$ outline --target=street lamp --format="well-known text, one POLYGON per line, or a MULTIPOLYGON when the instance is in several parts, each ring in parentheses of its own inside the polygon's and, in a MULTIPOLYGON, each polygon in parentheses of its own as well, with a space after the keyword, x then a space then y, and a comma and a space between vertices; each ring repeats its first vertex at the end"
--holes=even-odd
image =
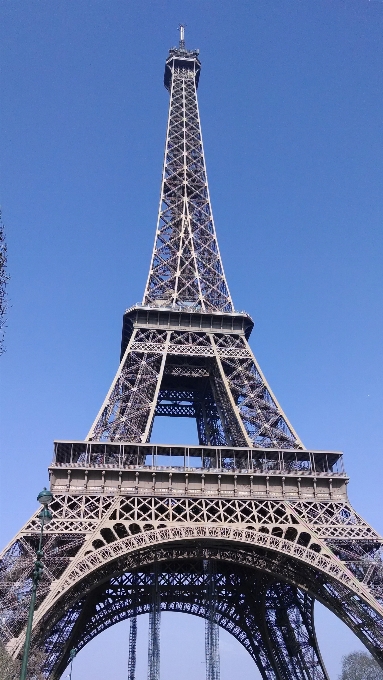
POLYGON ((53 518, 48 506, 53 500, 51 492, 45 488, 38 494, 37 499, 43 506, 38 516, 41 526, 39 545, 36 554, 36 559, 32 576, 32 592, 29 610, 23 657, 20 676, 20 680, 26 680, 27 669, 30 645, 31 634, 36 597, 37 587, 42 575, 43 567, 42 559, 43 555, 42 547, 43 533, 44 526, 53 518))
POLYGON ((74 647, 70 652, 69 654, 70 662, 70 672, 69 679, 71 680, 72 678, 73 661, 77 653, 77 651, 74 647))

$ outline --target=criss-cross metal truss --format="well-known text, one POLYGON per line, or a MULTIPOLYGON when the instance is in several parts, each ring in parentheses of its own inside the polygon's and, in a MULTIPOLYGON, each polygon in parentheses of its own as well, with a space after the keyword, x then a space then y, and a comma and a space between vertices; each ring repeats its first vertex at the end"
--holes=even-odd
POLYGON ((276 400, 259 367, 247 341, 246 330, 252 325, 247 315, 232 315, 227 319, 190 312, 186 314, 163 311, 148 312, 135 308, 125 314, 125 324, 130 321, 133 328, 118 371, 100 411, 88 435, 88 440, 105 441, 149 442, 155 416, 192 417, 196 419, 200 444, 211 445, 252 446, 291 448, 303 448, 302 443, 276 400), (239 330, 225 331, 224 323, 239 330), (212 325, 210 331, 200 330, 206 324, 212 325), (214 326, 221 326, 220 332, 214 332, 214 326), (184 330, 170 330, 181 326, 184 330))
MULTIPOLYGON (((264 680, 328 680, 315 635, 313 605, 318 599, 348 625, 383 666, 383 539, 349 506, 346 477, 340 452, 307 450, 280 408, 247 342, 254 324, 247 314, 234 311, 221 264, 209 200, 196 95, 200 66, 197 53, 187 51, 182 40, 179 47, 171 50, 166 64, 165 83, 171 95, 158 229, 144 302, 124 314, 120 367, 86 440, 56 443, 50 472, 53 520, 45 529, 44 572, 38 589, 32 643, 45 653, 44 672, 51 680, 58 680, 68 662, 71 648, 80 649, 103 630, 124 619, 131 618, 129 646, 129 680, 134 680, 137 615, 150 613, 149 680, 159 680, 160 610, 186 612, 206 619, 207 677, 219 678, 218 625, 234 635, 254 659, 264 680), (172 446, 149 443, 155 416, 193 417, 197 425, 199 445, 172 446)), ((3 551, 0 566, 0 634, 14 658, 22 653, 32 582, 32 572, 40 529, 37 512, 3 551)))
MULTIPOLYGON (((275 680, 327 678, 316 642, 313 624, 313 600, 318 599, 345 621, 376 656, 382 661, 383 635, 383 581, 380 553, 381 539, 349 506, 342 487, 334 494, 337 499, 322 501, 311 498, 308 490, 289 499, 277 492, 262 499, 257 491, 206 497, 193 494, 190 488, 182 494, 152 493, 145 483, 146 495, 114 494, 59 493, 55 484, 54 519, 47 529, 44 577, 38 595, 34 643, 46 650, 46 672, 58 679, 66 664, 70 649, 80 648, 105 628, 125 618, 153 610, 154 591, 162 609, 194 613, 209 619, 212 607, 208 576, 203 562, 210 559, 216 562, 216 579, 223 570, 232 575, 232 594, 227 603, 227 589, 214 586, 214 621, 234 634, 252 655, 263 677, 275 680), (174 582, 172 603, 168 601, 161 574, 169 559, 181 573, 174 582), (245 599, 236 587, 238 573, 246 569, 248 587, 260 581, 267 584, 256 597, 252 591, 245 599), (189 569, 184 564, 198 561, 205 588, 190 580, 189 569), (118 585, 125 581, 130 584, 129 607, 118 585), (145 582, 134 574, 143 570, 147 573, 145 582), (114 583, 119 602, 109 595, 114 583), (237 606, 237 612, 228 613, 228 606, 237 606), (191 595, 199 601, 199 608, 190 599, 191 595), (181 581, 185 587, 185 594, 178 589, 181 581)), ((29 600, 30 576, 39 526, 37 512, 4 554, 1 586, 3 590, 2 609, 3 634, 9 639, 9 648, 16 656, 21 650, 29 600)), ((221 476, 236 474, 222 471, 221 476)))
POLYGON ((197 99, 197 89, 200 72, 200 64, 197 51, 189 51, 181 47, 171 50, 165 66, 165 85, 170 93, 170 101, 160 201, 157 228, 151 264, 143 301, 144 305, 231 312, 233 307, 220 256, 210 201, 197 99))

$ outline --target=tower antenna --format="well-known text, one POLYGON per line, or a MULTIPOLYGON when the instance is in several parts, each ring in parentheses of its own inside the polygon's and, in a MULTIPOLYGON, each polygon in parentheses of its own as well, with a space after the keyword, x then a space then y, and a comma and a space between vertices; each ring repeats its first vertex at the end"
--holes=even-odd
POLYGON ((186 25, 182 24, 180 24, 178 28, 178 29, 180 32, 179 48, 183 50, 185 50, 185 29, 186 25))

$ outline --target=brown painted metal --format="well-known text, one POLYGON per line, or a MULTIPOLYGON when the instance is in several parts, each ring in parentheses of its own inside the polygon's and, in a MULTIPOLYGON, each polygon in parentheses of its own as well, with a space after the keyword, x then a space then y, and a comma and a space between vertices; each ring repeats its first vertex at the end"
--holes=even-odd
MULTIPOLYGON (((158 625, 160 608, 200 615, 209 621, 209 636, 217 624, 232 632, 250 653, 265 680, 324 680, 327 676, 315 637, 312 605, 317 598, 346 623, 383 664, 383 578, 381 537, 351 508, 347 496, 347 481, 340 452, 307 451, 276 400, 247 342, 254 323, 246 313, 235 311, 223 271, 209 197, 197 100, 200 65, 198 52, 186 50, 184 43, 168 53, 164 82, 171 94, 159 214, 154 249, 143 302, 124 314, 121 361, 115 378, 85 441, 57 442, 50 470, 53 520, 46 529, 45 569, 38 593, 32 641, 46 652, 45 674, 55 680, 63 671, 73 647, 80 649, 94 636, 117 621, 151 611, 154 628, 158 625), (153 419, 160 416, 193 417, 197 423, 199 446, 151 445, 153 419), (216 567, 207 572, 203 565, 211 560, 216 567), (153 603, 153 573, 157 580, 153 603)), ((32 584, 31 575, 40 528, 36 513, 2 552, 0 584, 1 598, 0 620, 2 637, 15 658, 22 652, 32 584)))

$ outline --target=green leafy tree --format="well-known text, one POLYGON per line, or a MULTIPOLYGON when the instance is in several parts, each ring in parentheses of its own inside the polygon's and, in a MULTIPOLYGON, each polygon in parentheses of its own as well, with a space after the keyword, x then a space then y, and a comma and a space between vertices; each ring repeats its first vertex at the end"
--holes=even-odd
POLYGON ((42 670, 45 659, 45 655, 43 651, 35 648, 31 648, 29 657, 27 675, 27 680, 46 680, 46 676, 43 674, 42 670))
POLYGON ((7 651, 3 643, 0 640, 0 680, 17 680, 19 676, 20 670, 20 664, 14 661, 7 651))
POLYGON ((7 248, 4 225, 1 219, 1 211, 0 213, 0 355, 4 353, 5 349, 4 342, 4 333, 6 321, 7 305, 7 295, 6 290, 9 278, 7 271, 7 248))
MULTIPOLYGON (((7 651, 5 646, 0 640, 0 680, 19 680, 21 665, 19 660, 14 660, 7 651)), ((44 653, 40 650, 31 648, 28 664, 27 677, 28 680, 47 680, 42 671, 44 660, 44 653)))
POLYGON ((383 670, 368 652, 353 652, 343 657, 342 662, 342 671, 339 680, 383 680, 383 670))

